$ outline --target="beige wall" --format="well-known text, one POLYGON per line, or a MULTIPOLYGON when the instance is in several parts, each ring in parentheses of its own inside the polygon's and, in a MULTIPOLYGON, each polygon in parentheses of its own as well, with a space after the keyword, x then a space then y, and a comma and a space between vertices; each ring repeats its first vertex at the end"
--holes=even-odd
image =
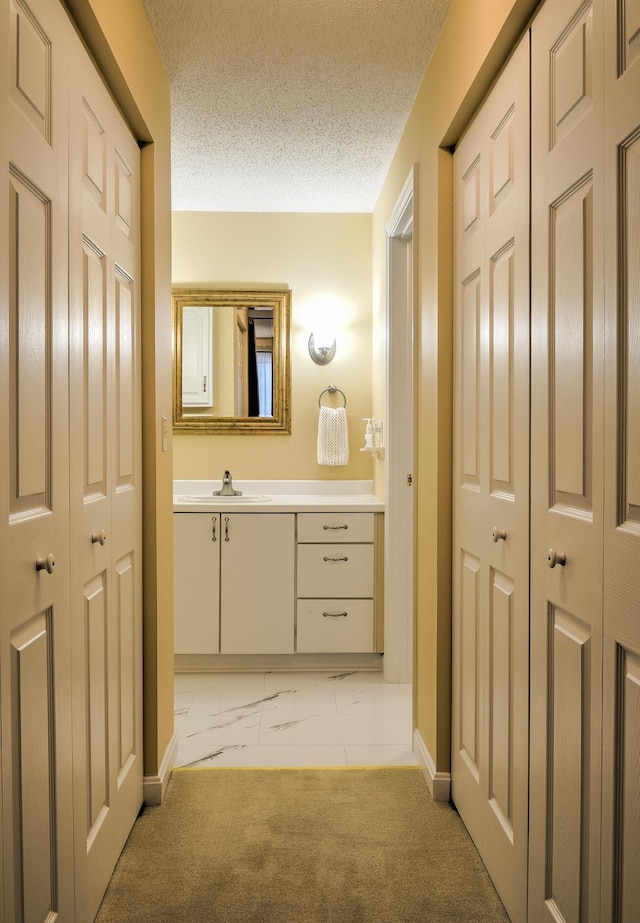
MULTIPOLYGON (((418 521, 417 526, 417 592, 415 722, 438 771, 448 771, 450 763, 451 547, 452 217, 452 155, 444 148, 455 143, 504 61, 535 7, 537 0, 454 0, 428 68, 373 215, 373 355, 382 353, 385 333, 385 227, 411 167, 417 163, 417 192, 414 209, 418 256, 417 348, 419 357, 416 387, 418 422, 416 480, 418 521)), ((374 413, 384 407, 386 381, 383 376, 375 376, 374 413)))
POLYGON ((363 416, 371 416, 371 214, 277 214, 176 212, 173 216, 173 284, 206 285, 218 288, 276 286, 292 289, 292 435, 242 436, 176 435, 173 440, 175 478, 219 478, 227 467, 237 479, 368 479, 374 476, 371 458, 358 450, 364 443, 363 416), (350 442, 350 463, 343 467, 319 467, 316 458, 318 396, 330 384, 335 384, 346 394, 350 442), (317 366, 308 355, 308 339, 316 321, 327 314, 336 330, 337 348, 335 359, 328 366, 317 366))
POLYGON ((171 419, 170 255, 171 251, 170 202, 170 106, 169 87, 146 16, 140 0, 67 0, 66 4, 139 141, 146 142, 141 156, 142 234, 142 313, 143 399, 144 555, 144 720, 145 776, 155 776, 173 734, 173 572, 171 444, 163 453, 161 439, 161 416, 171 419))

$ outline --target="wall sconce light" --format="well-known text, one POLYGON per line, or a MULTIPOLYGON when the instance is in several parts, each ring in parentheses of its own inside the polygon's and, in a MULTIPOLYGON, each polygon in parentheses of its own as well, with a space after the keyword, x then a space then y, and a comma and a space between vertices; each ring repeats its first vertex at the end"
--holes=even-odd
POLYGON ((336 339, 329 334, 315 334, 311 333, 308 345, 309 353, 314 362, 320 365, 326 365, 334 358, 336 350, 336 339))

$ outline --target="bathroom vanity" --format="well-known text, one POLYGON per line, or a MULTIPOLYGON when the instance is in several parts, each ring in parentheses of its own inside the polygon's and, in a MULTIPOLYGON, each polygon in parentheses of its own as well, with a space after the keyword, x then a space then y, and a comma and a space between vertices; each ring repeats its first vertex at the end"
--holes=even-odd
POLYGON ((268 664, 275 655, 278 667, 311 662, 316 657, 324 666, 332 660, 341 665, 340 655, 377 655, 382 652, 383 626, 383 503, 373 496, 371 482, 235 482, 243 496, 212 496, 220 482, 175 481, 174 488, 175 606, 175 641, 176 669, 208 669, 268 664))

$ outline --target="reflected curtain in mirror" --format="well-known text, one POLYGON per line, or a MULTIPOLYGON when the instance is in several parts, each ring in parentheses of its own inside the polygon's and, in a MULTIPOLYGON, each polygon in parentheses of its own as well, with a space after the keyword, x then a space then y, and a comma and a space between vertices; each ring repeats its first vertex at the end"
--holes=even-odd
POLYGON ((191 288, 173 290, 174 380, 174 431, 201 433, 290 433, 290 290, 207 290, 191 288))

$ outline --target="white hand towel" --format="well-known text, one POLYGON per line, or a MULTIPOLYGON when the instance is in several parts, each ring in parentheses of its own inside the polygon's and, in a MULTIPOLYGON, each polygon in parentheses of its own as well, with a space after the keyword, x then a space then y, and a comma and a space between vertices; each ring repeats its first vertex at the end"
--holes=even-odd
POLYGON ((321 406, 319 414, 317 448, 317 461, 319 465, 332 466, 338 466, 347 465, 349 460, 349 449, 346 411, 343 407, 333 408, 321 406))

